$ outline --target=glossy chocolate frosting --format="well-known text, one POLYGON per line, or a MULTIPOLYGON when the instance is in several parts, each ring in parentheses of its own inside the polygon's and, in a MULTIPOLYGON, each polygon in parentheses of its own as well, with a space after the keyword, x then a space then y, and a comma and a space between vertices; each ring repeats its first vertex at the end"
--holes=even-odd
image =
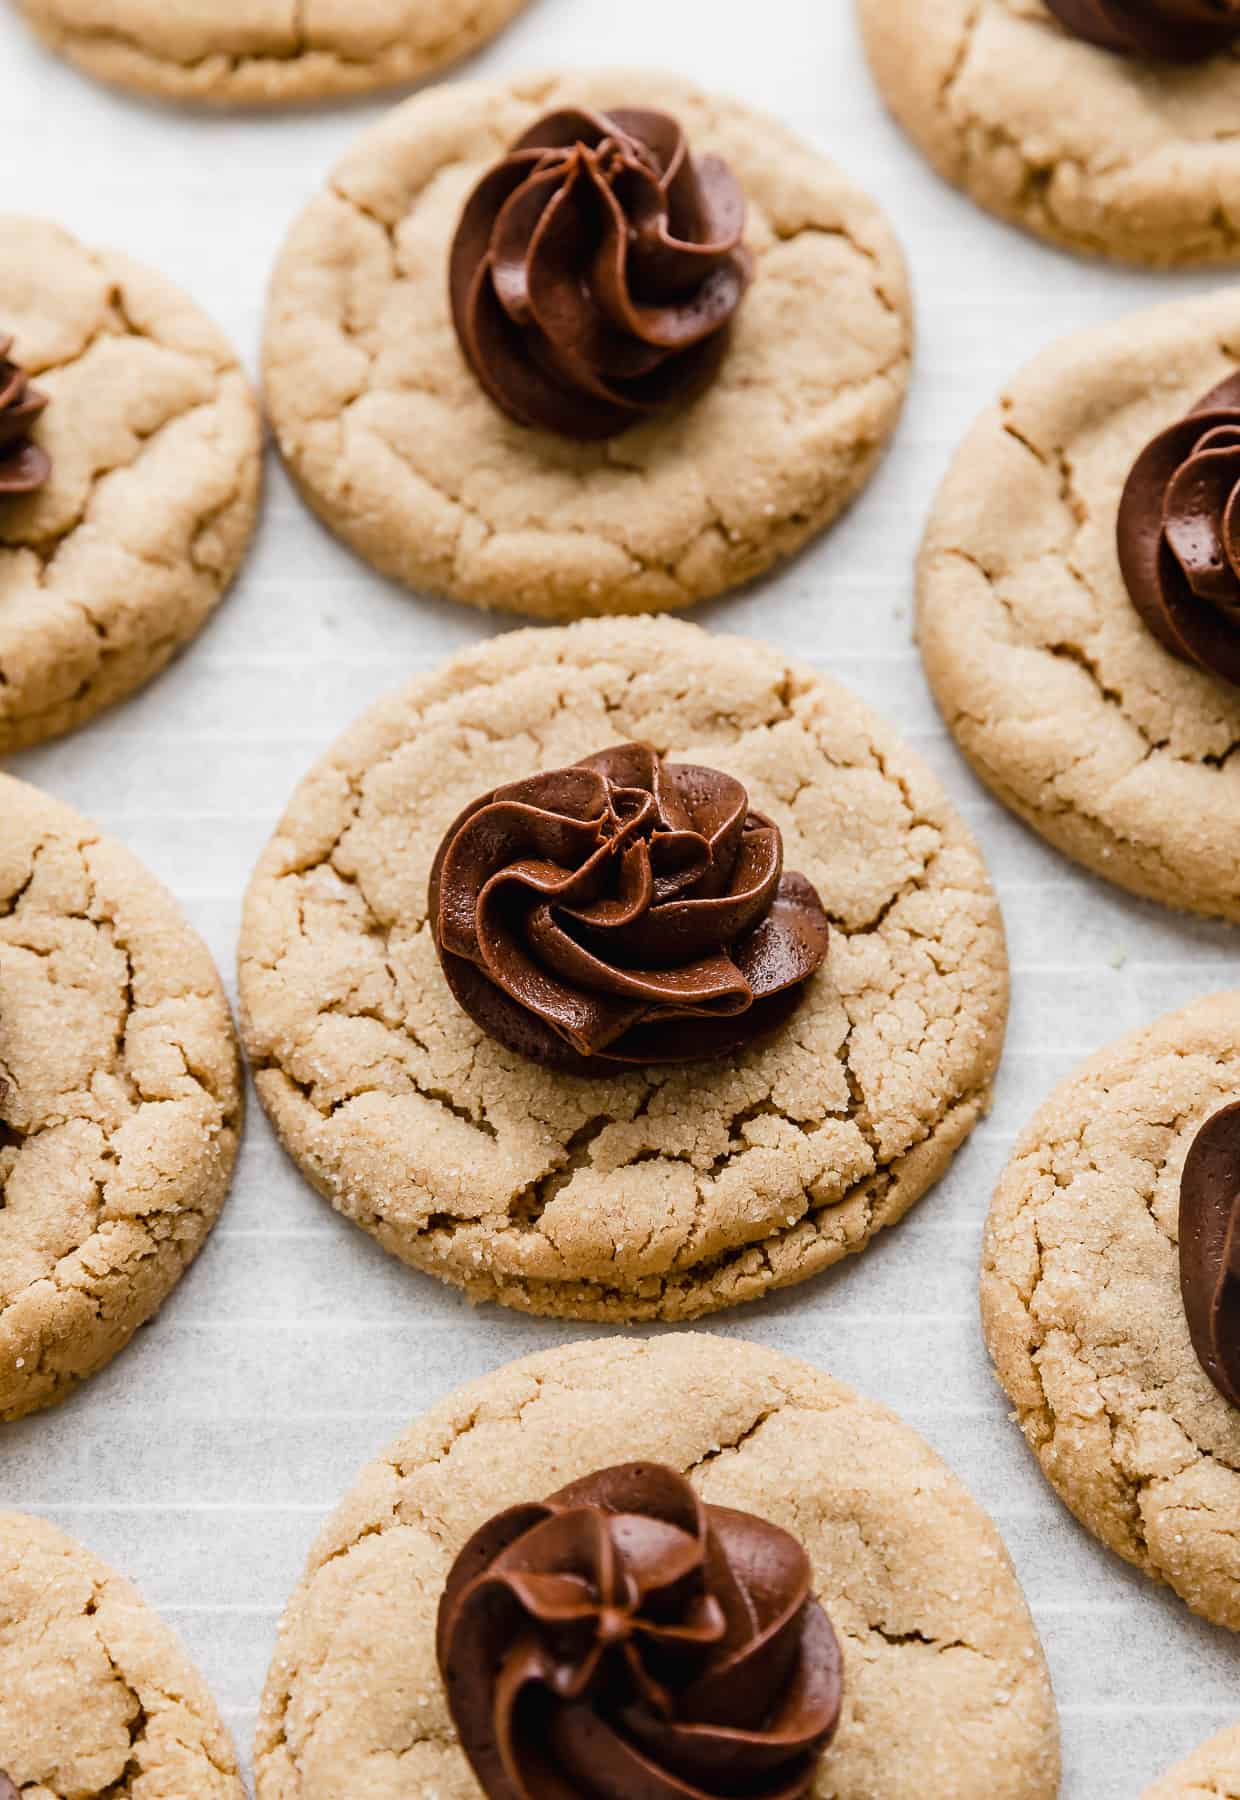
POLYGON ((51 461, 45 451, 30 441, 30 431, 48 403, 45 395, 31 385, 23 370, 8 357, 13 339, 0 338, 0 496, 30 494, 45 484, 51 472, 51 461))
POLYGON ((803 875, 783 873, 782 835, 772 820, 751 811, 743 784, 713 769, 663 762, 649 744, 629 743, 486 794, 458 816, 440 847, 430 878, 429 915, 445 977, 459 1003, 487 1032, 523 1055, 568 1072, 597 1073, 616 1065, 690 1061, 724 1055, 779 1025, 799 1003, 805 984, 826 958, 830 926, 818 895, 803 875))
POLYGON ((482 179, 465 205, 451 252, 450 291, 455 327, 465 356, 492 401, 520 423, 586 441, 605 438, 700 388, 714 373, 726 344, 726 332, 750 277, 751 261, 742 246, 745 199, 727 164, 712 155, 695 164, 678 123, 660 112, 628 109, 607 113, 564 109, 540 119, 482 179))
POLYGON ((593 1474, 538 1504, 519 1505, 488 1522, 464 1548, 449 1576, 439 1610, 437 1649, 450 1709, 466 1755, 489 1800, 804 1800, 839 1720, 843 1659, 829 1619, 812 1595, 809 1560, 795 1538, 754 1515, 702 1504, 687 1481, 668 1467, 636 1463, 593 1474))
POLYGON ((1240 1408, 1240 1103, 1232 1103, 1214 1114, 1200 1131, 1189 1152, 1182 1175, 1179 1240, 1182 1297, 1194 1348, 1205 1372, 1223 1397, 1240 1408))
POLYGON ((1240 685, 1240 374, 1215 387, 1184 417, 1159 434, 1140 454, 1128 478, 1119 507, 1117 537, 1120 564, 1131 599, 1148 627, 1174 655, 1240 685))
POLYGON ((1072 33, 1102 47, 1152 59, 1179 62, 1202 60, 1226 48, 1240 33, 1240 0, 1046 0, 1049 9, 1072 33))

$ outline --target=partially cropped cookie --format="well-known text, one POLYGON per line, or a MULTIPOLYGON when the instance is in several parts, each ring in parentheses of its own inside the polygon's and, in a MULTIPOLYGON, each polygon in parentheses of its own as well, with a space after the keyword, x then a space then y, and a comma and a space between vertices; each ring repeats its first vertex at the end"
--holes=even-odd
POLYGON ((978 774, 1004 802, 1057 848, 1134 893, 1196 912, 1240 919, 1240 801, 1232 752, 1240 739, 1240 545, 1234 527, 1240 483, 1240 294, 1230 291, 1145 312, 1060 342, 1018 373, 965 439, 934 505, 921 554, 917 635, 942 715, 978 774))
POLYGON ((1231 202, 1240 172, 1240 89, 1235 78, 1240 11, 1233 0, 938 0, 932 8, 913 0, 858 0, 869 59, 887 107, 942 175, 989 211, 1072 250, 1155 266, 1179 267, 1240 262, 1240 220, 1231 202))
POLYGON ((258 1800, 330 1800, 365 1776, 372 1800, 597 1792, 719 1797, 739 1791, 799 1800, 910 1800, 927 1792, 967 1800, 1052 1800, 1059 1783, 1058 1723, 1042 1650, 996 1528, 922 1439, 889 1413, 805 1364, 740 1341, 681 1334, 673 1338, 580 1344, 508 1366, 445 1399, 366 1471, 324 1532, 285 1614, 260 1713, 255 1756, 258 1800))
POLYGON ((1060 1086, 1027 1127, 993 1200, 984 1253, 981 1300, 986 1336, 1001 1381, 1047 1478, 1084 1525, 1105 1544, 1177 1592, 1195 1611, 1233 1630, 1240 1629, 1240 1543, 1234 1529, 1240 1498, 1240 1114, 1235 1068, 1240 993, 1204 999, 1116 1042, 1060 1086))
POLYGON ((669 621, 613 620, 508 635, 470 651, 373 708, 303 783, 258 867, 247 900, 239 960, 244 1033, 261 1097, 285 1145, 315 1186, 394 1254, 483 1298, 542 1313, 597 1319, 690 1318, 802 1279, 862 1248, 935 1183, 988 1105, 1006 1020, 1007 968, 1001 920, 980 854, 937 783, 882 721, 842 688, 764 647, 669 621))
POLYGON ((0 214, 0 721, 0 754, 75 728, 148 681, 197 633, 236 575, 257 521, 262 435, 256 405, 230 345, 204 315, 164 279, 113 252, 88 249, 47 221, 0 214))
POLYGON ((178 1800, 245 1800, 235 1753, 212 1697, 175 1636, 146 1606, 133 1586, 75 1541, 41 1520, 14 1513, 0 1513, 0 1796, 68 1796, 90 1800, 131 1793, 178 1800))
POLYGON ((1240 1725, 1221 1732, 1202 1746, 1147 1791, 1143 1800, 1240 1800, 1240 1725))
POLYGON ((242 1115, 239 1061, 226 1000, 210 956, 169 895, 131 855, 63 804, 11 778, 0 776, 0 1421, 57 1403, 111 1359, 158 1309, 199 1251, 223 1204, 236 1154, 242 1115))
POLYGON ((902 256, 879 208, 821 156, 772 120, 664 75, 613 70, 444 88, 409 101, 363 137, 294 227, 274 272, 265 342, 266 399, 283 454, 310 504, 359 554, 396 579, 482 606, 556 618, 681 608, 756 576, 826 526, 865 483, 899 414, 910 368, 910 306, 902 256))
POLYGON ((527 0, 197 0, 193 6, 160 4, 160 0, 18 0, 22 12, 41 39, 88 74, 152 98, 227 106, 266 106, 357 94, 421 80, 479 48, 523 8, 527 0))

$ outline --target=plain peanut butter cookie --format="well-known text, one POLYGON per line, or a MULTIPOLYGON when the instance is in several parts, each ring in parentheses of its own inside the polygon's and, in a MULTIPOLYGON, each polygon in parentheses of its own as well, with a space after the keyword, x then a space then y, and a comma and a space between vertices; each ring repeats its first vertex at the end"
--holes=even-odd
POLYGON ((444 1400, 367 1469, 322 1535, 284 1617, 257 1727, 256 1776, 258 1800, 333 1800, 346 1789, 374 1800, 475 1800, 481 1792, 458 1743, 436 1663, 436 1613, 449 1571, 470 1536, 500 1509, 542 1499, 596 1470, 639 1461, 683 1474, 704 1503, 763 1519, 798 1540, 808 1557, 814 1595, 829 1616, 843 1653, 843 1711, 810 1792, 818 1800, 910 1800, 928 1794, 962 1800, 1050 1800, 1059 1790, 1058 1726, 1043 1654, 1004 1546, 989 1519, 925 1442, 893 1415, 805 1364, 753 1345, 698 1334, 659 1339, 578 1344, 501 1369, 444 1400))
MULTIPOLYGON (((910 306, 902 256, 877 206, 821 156, 770 119, 666 76, 615 70, 443 88, 409 101, 364 136, 293 228, 274 274, 265 342, 266 395, 280 447, 311 506, 360 554, 395 579, 481 606, 556 618, 678 609, 750 579, 799 547, 836 516, 869 476, 902 406, 910 360, 910 306), (466 198, 509 147, 538 121, 576 109, 656 109, 678 127, 703 174, 725 161, 747 207, 743 293, 720 364, 702 390, 604 442, 586 442, 512 421, 489 397, 458 343, 449 296, 449 257, 466 198)), ((568 309, 584 336, 576 351, 648 365, 650 346, 618 352, 611 326, 579 320, 576 303, 568 309)), ((626 385, 662 397, 668 372, 658 367, 626 385)), ((491 318, 491 348, 512 330, 491 318)), ((677 249, 670 274, 681 282, 687 259, 677 249)), ((650 110, 623 115, 652 127, 650 110)), ((718 210, 735 225, 732 197, 718 210)))
POLYGON ((260 484, 261 434, 256 404, 230 346, 203 314, 166 281, 116 254, 89 250, 48 222, 0 214, 0 659, 0 754, 76 727, 149 680, 196 634, 233 580, 255 527, 260 484), (16 398, 15 380, 29 383, 22 414, 38 466, 5 483, 5 432, 17 426, 4 398, 16 398))
POLYGON ((155 1800, 246 1800, 236 1758, 214 1701, 171 1630, 148 1609, 133 1586, 76 1542, 40 1519, 0 1512, 0 1793, 38 1800, 108 1800, 131 1793, 155 1800))
POLYGON ((131 855, 62 804, 11 778, 0 776, 0 1421, 54 1404, 111 1359, 160 1306, 199 1251, 222 1206, 237 1151, 242 1112, 239 1060, 225 998, 213 962, 171 898, 131 855))
POLYGON ((871 65, 887 107, 941 174, 989 211, 1058 244, 1078 251, 1160 267, 1240 262, 1240 87, 1234 46, 1192 63, 1157 60, 1134 42, 1107 48, 1070 29, 1055 13, 1120 20, 1132 15, 1168 18, 1156 35, 1181 47, 1199 24, 1176 23, 1175 13, 1197 22, 1208 10, 1185 0, 1160 0, 1138 7, 1095 0, 992 0, 859 0, 861 24, 871 65))
POLYGON ((1236 1098, 1240 1056, 1240 992, 1206 998, 1116 1042, 1059 1086, 1026 1129, 992 1202, 980 1285, 985 1333, 1002 1384, 1049 1482, 1089 1531, 1217 1624, 1240 1630, 1240 1413, 1213 1385, 1195 1353, 1181 1290, 1179 1231, 1182 1175, 1190 1148, 1206 1120, 1236 1098))
MULTIPOLYGON (((1240 686, 1219 672, 1172 654, 1137 608, 1121 568, 1117 536, 1121 500, 1137 457, 1152 439, 1180 422, 1240 366, 1240 292, 1233 291, 1151 310, 1057 343, 1017 375, 967 436, 933 507, 920 561, 918 634, 925 667, 944 718, 980 778, 1052 845, 1124 888, 1175 907, 1240 920, 1240 785, 1235 753, 1240 745, 1240 686)), ((1236 577, 1225 573, 1205 569, 1227 624, 1236 577)), ((1147 507, 1155 529, 1163 519, 1160 494, 1147 507)), ((1202 431, 1231 417, 1203 417, 1202 431)), ((1240 629, 1230 624, 1233 658, 1240 629)))
POLYGON ((861 1248, 927 1191, 987 1108, 1007 1015, 1007 967, 1001 919, 979 852, 934 779, 875 715, 843 689, 760 645, 668 621, 612 620, 510 634, 462 655, 374 707, 304 781, 254 875, 244 916, 239 966, 245 1038, 261 1098, 287 1148, 318 1189, 394 1254, 483 1298, 550 1315, 619 1320, 691 1318, 805 1278, 861 1248), (504 1046, 459 1005, 441 969, 429 920, 428 876, 449 826, 478 795, 541 770, 554 770, 628 740, 721 772, 747 788, 750 806, 783 831, 784 867, 813 884, 831 921, 829 953, 788 1020, 762 1040, 721 1059, 585 1074, 555 1072, 504 1046))
POLYGON ((22 11, 39 37, 90 75, 155 98, 220 105, 272 105, 354 94, 417 81, 476 50, 511 20, 527 0, 187 0, 170 6, 163 0, 18 0, 22 11))
POLYGON ((1144 1800, 1240 1800, 1240 1725, 1222 1732, 1204 1744, 1145 1793, 1144 1800))

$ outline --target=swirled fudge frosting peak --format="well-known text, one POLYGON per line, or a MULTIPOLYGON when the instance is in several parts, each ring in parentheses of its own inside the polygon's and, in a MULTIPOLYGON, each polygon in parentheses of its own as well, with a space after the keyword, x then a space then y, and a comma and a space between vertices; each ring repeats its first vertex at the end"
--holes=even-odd
POLYGON ((774 1029, 794 1010, 828 950, 830 924, 812 883, 783 869, 782 835, 772 820, 751 810, 745 786, 720 770, 663 761, 649 744, 628 743, 491 792, 472 804, 450 827, 432 867, 428 905, 441 965, 458 1003, 493 1037, 536 1061, 572 1072, 595 1073, 609 1066, 693 1061, 723 1055, 774 1029))

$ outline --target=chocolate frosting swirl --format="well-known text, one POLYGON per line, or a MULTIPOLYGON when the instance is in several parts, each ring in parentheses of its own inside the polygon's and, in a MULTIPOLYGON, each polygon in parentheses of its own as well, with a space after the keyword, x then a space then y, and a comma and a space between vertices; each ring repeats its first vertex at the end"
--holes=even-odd
POLYGON ((1148 58, 1176 62, 1203 60, 1226 48, 1240 33, 1240 0, 1047 0, 1048 9, 1074 34, 1102 47, 1148 58))
POLYGON ((487 1523, 464 1548, 448 1578, 439 1609, 437 1651, 452 1716, 471 1766, 490 1800, 803 1800, 839 1721, 843 1660, 830 1620, 812 1595, 809 1559, 794 1538, 755 1515, 703 1504, 687 1481, 668 1467, 635 1463, 591 1475, 538 1504, 518 1505, 487 1523))
POLYGON ((481 180, 465 205, 450 255, 450 291, 455 328, 466 358, 492 401, 520 423, 586 441, 606 438, 703 386, 715 372, 726 345, 726 331, 751 276, 751 260, 741 244, 746 215, 743 193, 726 163, 712 155, 695 164, 678 123, 661 112, 627 109, 604 113, 570 109, 540 119, 481 180))
POLYGON ((24 371, 8 357, 14 340, 0 337, 0 496, 28 495, 43 486, 50 476, 52 463, 45 451, 30 441, 30 429, 48 404, 47 397, 31 385, 24 371))
POLYGON ((486 794, 458 816, 440 847, 429 881, 429 915, 442 967, 456 999, 484 1030, 521 1054, 568 1072, 597 1073, 617 1065, 680 1062, 724 1055, 784 1022, 828 952, 829 924, 817 892, 804 876, 783 872, 782 834, 770 819, 751 811, 743 784, 713 769, 663 762, 649 744, 629 743, 486 794))
POLYGON ((1201 1365, 1216 1388, 1233 1406, 1240 1407, 1240 1103, 1233 1103, 1216 1112, 1199 1132, 1189 1152, 1182 1175, 1179 1238, 1182 1297, 1194 1347, 1201 1365))
POLYGON ((1117 537, 1120 566, 1132 601, 1152 633, 1176 656, 1240 686, 1240 374, 1217 385, 1181 420, 1164 430, 1141 452, 1128 478, 1119 507, 1117 537))

